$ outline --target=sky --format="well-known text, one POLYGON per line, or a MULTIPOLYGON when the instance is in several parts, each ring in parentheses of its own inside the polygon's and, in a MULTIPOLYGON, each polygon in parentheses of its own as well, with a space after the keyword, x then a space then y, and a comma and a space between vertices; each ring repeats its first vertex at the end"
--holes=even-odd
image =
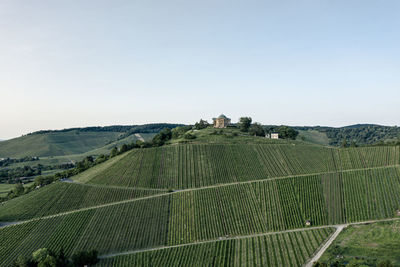
POLYGON ((385 125, 400 125, 400 1, 344 0, 320 0, 308 1, 204 0, 200 1, 172 0, 120 1, 84 0, 44 1, 0 0, 0 139, 7 139, 38 130, 89 126, 122 124, 127 125, 157 122, 194 123, 201 118, 209 120, 223 113, 236 122, 240 116, 250 116, 255 121, 266 124, 345 126, 358 123, 373 123, 385 125))

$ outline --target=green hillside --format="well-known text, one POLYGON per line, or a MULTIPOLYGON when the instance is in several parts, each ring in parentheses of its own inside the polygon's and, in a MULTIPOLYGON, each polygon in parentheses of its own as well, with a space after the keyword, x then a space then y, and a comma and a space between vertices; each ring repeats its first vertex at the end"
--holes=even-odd
POLYGON ((394 126, 386 126, 371 124, 358 124, 338 128, 332 127, 313 126, 294 127, 299 133, 298 139, 307 141, 312 143, 336 146, 342 146, 345 142, 347 146, 354 145, 361 146, 370 145, 395 144, 400 145, 400 127, 394 126))
POLYGON ((330 141, 326 133, 317 131, 318 130, 299 130, 299 135, 297 136, 297 140, 301 140, 307 142, 322 145, 326 145, 326 146, 330 144, 330 141))
POLYGON ((90 127, 82 128, 74 128, 59 130, 52 130, 40 131, 32 133, 16 138, 0 142, 0 158, 20 158, 28 156, 41 157, 50 157, 81 154, 92 150, 101 149, 97 152, 103 152, 112 146, 122 144, 123 142, 136 141, 134 134, 139 133, 151 137, 166 127, 173 128, 181 125, 179 124, 156 123, 154 124, 123 126, 90 127))
POLYGON ((208 130, 195 133, 197 137, 191 140, 172 140, 169 145, 150 148, 137 148, 102 163, 72 178, 75 183, 57 182, 43 187, 32 192, 0 204, 0 223, 20 222, 0 228, 0 239, 9 241, 0 246, 1 266, 8 266, 20 255, 27 256, 39 248, 45 247, 56 251, 62 247, 67 255, 84 250, 96 249, 101 257, 100 266, 113 266, 139 265, 150 266, 202 265, 220 266, 230 265, 303 266, 340 224, 397 218, 396 211, 400 209, 400 146, 351 148, 343 149, 308 144, 298 141, 273 140, 248 136, 233 136, 231 129, 210 137, 208 130))
POLYGON ((106 169, 84 173, 74 178, 93 184, 115 185, 131 187, 162 188, 172 188, 176 189, 202 187, 211 185, 264 179, 275 177, 316 173, 333 172, 344 170, 396 165, 400 163, 400 152, 399 147, 376 147, 343 149, 329 148, 311 145, 289 144, 188 144, 136 150, 131 151, 127 156, 111 165, 106 169))
POLYGON ((0 143, 0 157, 21 158, 27 156, 37 156, 41 157, 46 156, 58 156, 83 153, 103 146, 118 139, 123 133, 119 132, 82 132, 75 130, 67 132, 60 132, 28 135, 5 141, 0 143))

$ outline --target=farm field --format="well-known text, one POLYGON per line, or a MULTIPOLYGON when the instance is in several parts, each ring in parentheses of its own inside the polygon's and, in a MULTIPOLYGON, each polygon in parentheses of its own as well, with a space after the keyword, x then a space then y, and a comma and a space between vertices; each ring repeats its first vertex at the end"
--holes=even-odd
MULTIPOLYGON (((221 237, 231 237, 304 228, 306 220, 310 220, 313 226, 320 226, 394 217, 400 202, 400 172, 398 167, 383 168, 324 175, 314 175, 243 183, 192 190, 190 189, 137 200, 133 199, 120 203, 80 211, 81 204, 80 197, 70 203, 66 198, 64 202, 56 201, 52 207, 57 213, 72 207, 79 209, 68 214, 36 220, 0 229, 0 235, 7 239, 12 237, 15 243, 7 243, 0 252, 0 256, 7 256, 9 251, 26 251, 27 255, 42 246, 58 250, 62 245, 68 254, 76 250, 96 249, 102 254, 169 245, 177 245, 217 239, 221 237), (69 241, 60 239, 60 230, 64 235, 80 237, 69 241), (69 227, 71 221, 79 222, 79 228, 69 227), (26 227, 29 233, 41 233, 26 235, 26 227), (369 193, 364 196, 366 188, 369 193)), ((97 194, 88 195, 89 203, 101 203, 101 195, 97 194), (96 200, 90 200, 94 195, 96 200)), ((19 215, 13 214, 14 208, 10 208, 2 214, 3 219, 19 215)), ((44 213, 39 209, 37 214, 27 214, 22 210, 22 216, 40 216, 44 213)), ((114 194, 120 190, 130 190, 122 188, 115 189, 114 194)), ((82 185, 71 185, 82 187, 91 187, 82 185)))
POLYGON ((99 266, 251 266, 302 266, 313 253, 328 236, 333 232, 332 228, 322 228, 324 229, 309 230, 278 234, 262 235, 251 237, 218 241, 185 246, 161 249, 145 252, 141 252, 114 257, 104 259, 100 261, 99 266))
POLYGON ((57 182, 1 204, 0 209, 0 223, 16 222, 20 223, 0 228, 0 238, 9 241, 0 246, 0 258, 4 259, 3 266, 9 266, 18 255, 29 255, 34 251, 43 247, 55 250, 63 248, 67 256, 77 251, 96 249, 102 256, 116 253, 133 252, 128 255, 107 259, 99 264, 118 264, 136 262, 146 265, 167 261, 176 255, 190 255, 184 258, 196 266, 207 258, 217 265, 246 262, 257 265, 261 262, 271 266, 302 265, 332 232, 330 227, 347 223, 394 218, 400 207, 400 184, 399 147, 374 147, 339 149, 298 143, 260 144, 200 144, 173 145, 146 149, 135 149, 96 166, 72 178, 76 183, 57 182), (295 242, 312 242, 306 239, 293 241, 306 233, 320 233, 320 238, 302 252, 295 242), (280 232, 296 230, 296 234, 280 232), (312 225, 309 230, 306 221, 312 225))
POLYGON ((158 188, 169 188, 178 189, 202 187, 212 185, 264 179, 268 178, 317 173, 336 172, 346 170, 398 165, 400 161, 400 152, 399 147, 371 147, 352 149, 340 149, 323 147, 311 145, 295 145, 291 144, 269 145, 236 144, 232 145, 214 144, 210 145, 200 144, 170 146, 130 151, 128 155, 103 171, 85 176, 86 183, 135 187, 158 188))
POLYGON ((23 220, 50 215, 68 211, 114 202, 148 196, 150 195, 163 193, 162 190, 146 190, 126 188, 103 187, 69 183, 57 182, 36 190, 33 192, 0 204, 0 221, 16 221, 23 220))
POLYGON ((380 261, 387 260, 396 266, 400 266, 400 247, 399 243, 400 235, 400 221, 396 221, 392 222, 382 222, 365 225, 356 225, 350 226, 342 232, 323 255, 320 262, 330 263, 337 262, 345 264, 350 262, 372 266, 377 265, 380 261))

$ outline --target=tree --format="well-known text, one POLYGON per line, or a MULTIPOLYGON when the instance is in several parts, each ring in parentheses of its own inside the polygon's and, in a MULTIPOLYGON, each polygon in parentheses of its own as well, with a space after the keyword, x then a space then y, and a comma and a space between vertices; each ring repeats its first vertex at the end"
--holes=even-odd
POLYGON ((114 156, 118 155, 118 150, 115 146, 111 151, 110 153, 110 157, 116 157, 114 156))
POLYGON ((129 148, 127 144, 124 144, 121 146, 120 153, 123 153, 129 150, 129 148))
POLYGON ((23 183, 17 183, 14 189, 13 188, 13 193, 17 196, 18 196, 23 194, 25 189, 24 188, 22 184, 23 183))
POLYGON ((265 136, 265 133, 264 129, 260 123, 255 123, 251 125, 249 129, 249 133, 252 135, 257 136, 265 136))
POLYGON ((252 119, 251 117, 241 117, 239 120, 239 127, 242 132, 248 132, 249 129, 251 125, 252 119))
POLYGON ((49 252, 47 248, 41 248, 37 250, 32 253, 33 260, 37 262, 39 262, 44 261, 49 254, 49 252))
POLYGON ((342 148, 346 148, 348 146, 346 138, 344 138, 341 145, 342 148))
POLYGON ((200 121, 195 123, 195 129, 198 130, 204 129, 208 127, 209 127, 209 123, 205 120, 203 120, 201 119, 200 121))
POLYGON ((165 128, 157 134, 153 139, 152 142, 154 146, 161 146, 165 144, 165 142, 166 142, 172 138, 172 133, 170 128, 165 128))
POLYGON ((72 257, 72 261, 74 265, 75 266, 76 266, 95 265, 98 261, 98 252, 95 250, 91 250, 93 251, 83 251, 75 253, 72 257))
POLYGON ((292 128, 287 126, 281 126, 279 127, 278 127, 277 131, 279 135, 279 138, 288 139, 290 139, 295 140, 298 134, 298 131, 296 131, 292 128))
POLYGON ((380 267, 394 267, 394 266, 390 260, 382 260, 384 261, 380 261, 377 266, 380 267))
POLYGON ((182 127, 177 127, 171 130, 172 135, 172 139, 175 139, 180 138, 185 135, 184 134, 190 130, 192 130, 192 126, 180 126, 182 127))

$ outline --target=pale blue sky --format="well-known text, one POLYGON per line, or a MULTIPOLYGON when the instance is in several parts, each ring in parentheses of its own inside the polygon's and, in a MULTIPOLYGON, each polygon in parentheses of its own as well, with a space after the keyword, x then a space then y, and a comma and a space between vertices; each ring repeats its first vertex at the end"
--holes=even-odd
POLYGON ((400 1, 331 1, 236 1, 232 0, 172 1, 111 1, 89 0, 39 1, 0 0, 0 134, 0 138, 9 138, 40 129, 53 129, 83 126, 164 122, 193 123, 201 118, 209 120, 223 112, 235 121, 244 114, 264 124, 315 125, 341 126, 358 123, 374 123, 400 126, 400 1))

